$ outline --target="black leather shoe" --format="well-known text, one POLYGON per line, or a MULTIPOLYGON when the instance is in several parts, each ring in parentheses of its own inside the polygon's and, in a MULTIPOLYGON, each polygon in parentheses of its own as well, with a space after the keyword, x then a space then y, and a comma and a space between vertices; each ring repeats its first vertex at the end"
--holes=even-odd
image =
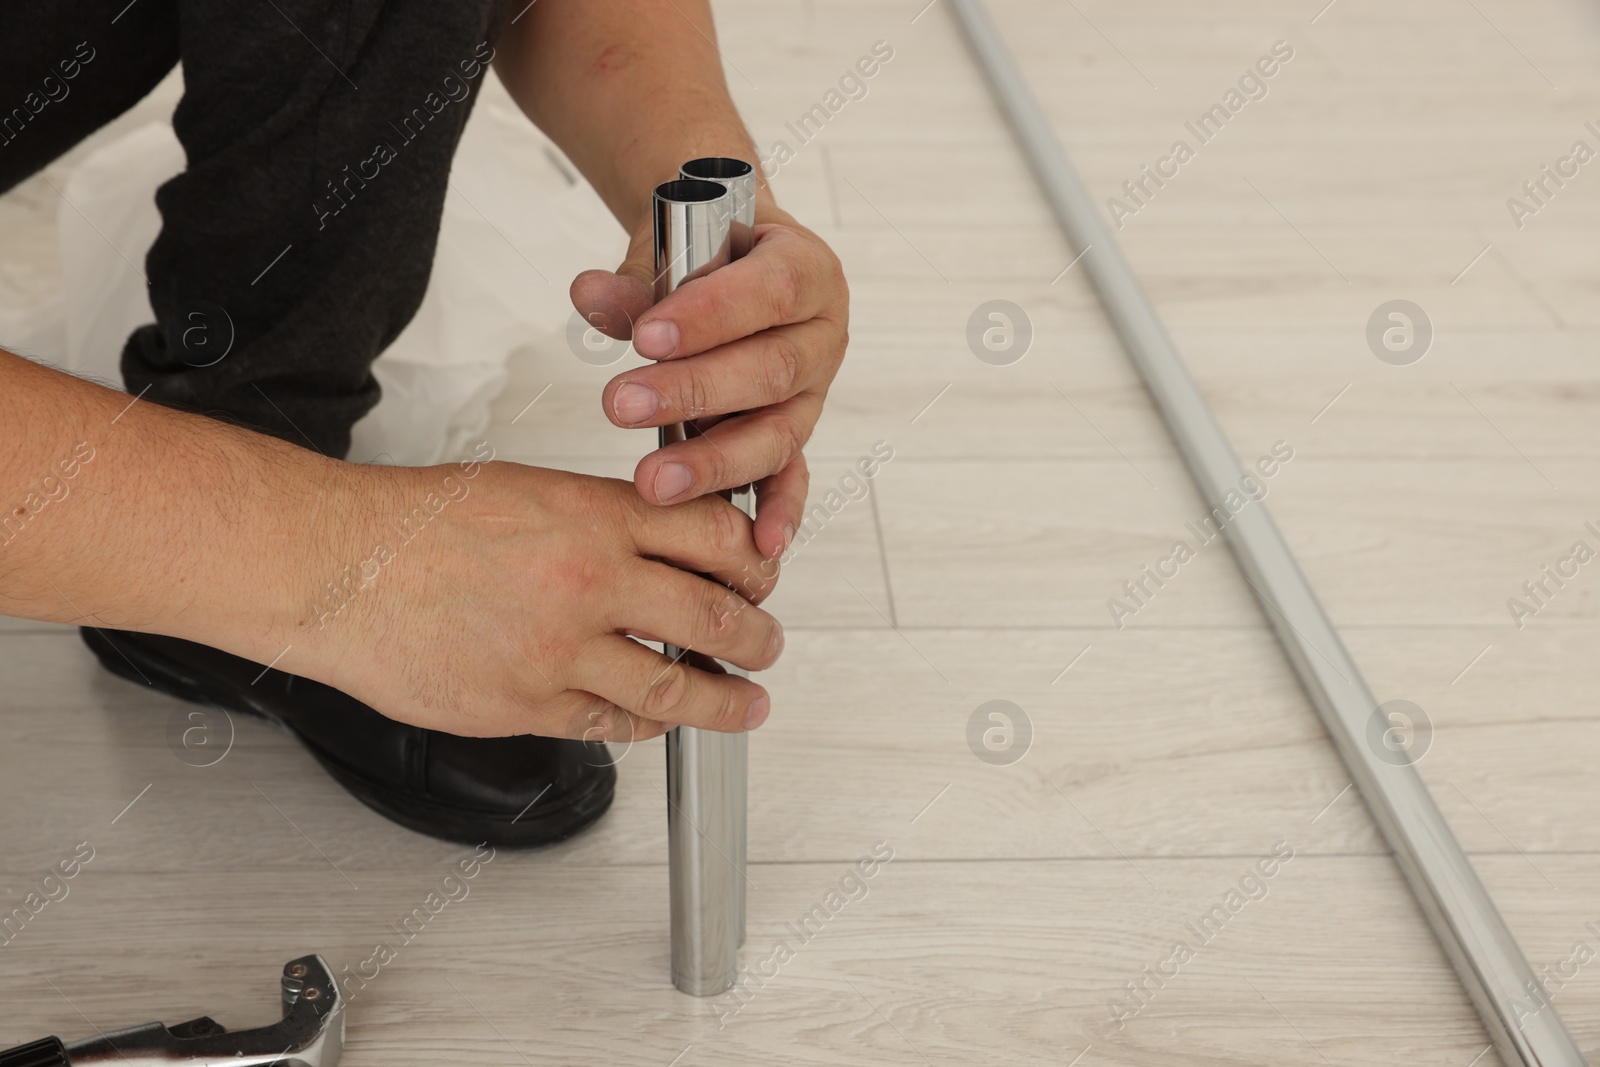
POLYGON ((410 726, 387 718, 336 689, 185 640, 125 631, 81 628, 83 640, 108 670, 123 678, 191 702, 266 718, 290 730, 346 790, 380 814, 414 831, 458 842, 506 847, 531 847, 559 842, 591 826, 607 810, 613 798, 616 774, 603 745, 528 735, 502 738, 467 738, 410 726))

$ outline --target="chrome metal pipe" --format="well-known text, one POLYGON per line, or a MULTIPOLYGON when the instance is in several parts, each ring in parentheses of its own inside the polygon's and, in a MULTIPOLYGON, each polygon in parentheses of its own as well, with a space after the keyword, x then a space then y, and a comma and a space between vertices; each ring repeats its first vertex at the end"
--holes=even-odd
MULTIPOLYGON (((736 840, 738 791, 734 779, 741 773, 743 736, 679 726, 666 735, 672 973, 675 987, 694 996, 712 996, 728 990, 734 981, 742 913, 744 876, 736 840)), ((681 179, 660 184, 654 191, 655 296, 658 301, 683 284, 729 263, 732 239, 731 195, 723 185, 705 180, 681 179)), ((661 427, 659 439, 662 446, 684 440, 690 427, 678 424, 661 427)), ((667 644, 663 652, 675 660, 694 654, 667 644)))
POLYGON ((699 179, 681 178, 660 184, 654 189, 655 297, 659 301, 682 285, 727 264, 731 260, 732 202, 728 189, 720 183, 699 179))
MULTIPOLYGON (((1365 739, 1375 718, 1387 725, 1370 690, 1265 507, 1257 501, 1233 516, 1225 528, 1234 554, 1416 898, 1507 1067, 1578 1067, 1587 1063, 1533 975, 1533 971, 1411 762, 1388 763, 1365 739)), ((949 1, 1061 224, 1072 242, 1207 504, 1216 507, 1246 474, 1010 55, 980 0, 949 1)))
MULTIPOLYGON (((730 258, 737 261, 752 248, 757 183, 755 167, 746 161, 725 157, 705 157, 686 162, 679 171, 682 178, 713 181, 725 187, 729 194, 728 211, 730 222, 730 258)), ((736 944, 742 947, 746 938, 746 871, 748 851, 748 733, 734 737, 732 778, 734 795, 731 805, 736 868, 740 875, 735 885, 736 944)), ((756 502, 753 485, 744 485, 727 494, 729 501, 754 519, 756 502)), ((741 668, 724 663, 724 669, 733 674, 748 676, 741 668)))

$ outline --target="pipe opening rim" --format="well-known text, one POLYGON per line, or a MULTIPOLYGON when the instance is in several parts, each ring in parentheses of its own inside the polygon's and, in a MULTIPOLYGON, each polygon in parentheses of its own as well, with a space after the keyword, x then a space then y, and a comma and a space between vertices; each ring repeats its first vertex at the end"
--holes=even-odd
POLYGON ((683 204, 708 203, 730 196, 726 187, 716 182, 693 178, 681 178, 662 183, 655 188, 654 194, 657 199, 666 203, 683 204))
POLYGON ((752 164, 740 159, 729 157, 701 157, 683 164, 681 172, 684 177, 691 179, 716 180, 733 180, 749 176, 754 170, 752 164))

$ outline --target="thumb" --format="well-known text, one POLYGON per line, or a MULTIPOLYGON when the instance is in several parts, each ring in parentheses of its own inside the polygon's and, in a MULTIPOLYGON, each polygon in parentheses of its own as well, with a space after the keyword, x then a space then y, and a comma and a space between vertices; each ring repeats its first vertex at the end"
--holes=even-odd
POLYGON ((624 261, 615 272, 588 270, 578 274, 570 288, 570 295, 575 307, 588 323, 614 339, 631 340, 633 323, 654 303, 654 242, 652 225, 647 225, 636 231, 624 261))

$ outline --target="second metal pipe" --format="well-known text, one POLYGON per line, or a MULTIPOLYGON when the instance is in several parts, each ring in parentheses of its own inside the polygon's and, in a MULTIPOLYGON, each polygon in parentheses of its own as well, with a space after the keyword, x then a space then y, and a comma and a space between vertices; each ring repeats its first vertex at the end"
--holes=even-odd
MULTIPOLYGON (((735 977, 737 950, 743 940, 746 736, 679 726, 667 735, 669 878, 673 980, 678 989, 695 996, 712 996, 730 988, 735 977)), ((733 258, 737 206, 728 186, 718 181, 684 178, 657 186, 653 199, 655 251, 655 296, 658 301, 684 284, 727 264, 733 258)), ((686 440, 695 428, 676 423, 660 429, 661 446, 686 440)), ((668 644, 664 653, 675 661, 691 653, 668 644)))

